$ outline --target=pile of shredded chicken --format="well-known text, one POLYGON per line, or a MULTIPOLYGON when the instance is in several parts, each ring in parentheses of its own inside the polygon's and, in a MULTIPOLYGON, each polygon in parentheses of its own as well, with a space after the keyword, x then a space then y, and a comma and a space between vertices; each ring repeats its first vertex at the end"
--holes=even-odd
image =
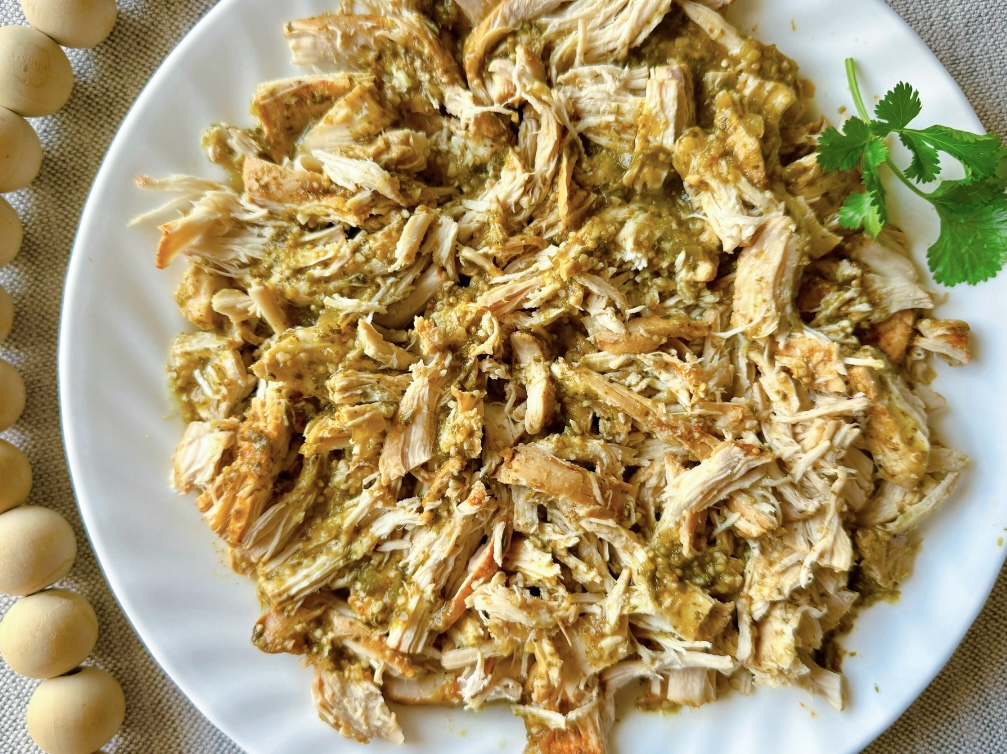
POLYGON ((227 170, 223 181, 177 176, 140 183, 179 193, 157 249, 158 267, 182 256, 189 263, 176 297, 183 315, 199 329, 179 335, 170 355, 170 375, 188 425, 174 459, 174 481, 231 549, 233 565, 256 578, 263 609, 252 639, 263 651, 296 653, 315 668, 314 699, 321 716, 347 737, 404 739, 389 702, 481 706, 505 699, 528 725, 528 753, 604 752, 617 690, 632 684, 644 706, 703 705, 731 689, 798 684, 842 707, 843 689, 831 642, 860 598, 894 589, 910 570, 914 529, 950 495, 967 458, 935 442, 927 418, 943 401, 930 389, 932 353, 956 364, 969 362, 968 326, 931 317, 933 303, 895 231, 876 240, 839 228, 836 209, 859 181, 856 173, 822 174, 813 154, 823 123, 806 115, 808 86, 790 59, 731 28, 714 0, 458 0, 418 6, 406 0, 347 0, 333 14, 290 22, 284 30, 295 62, 311 73, 258 86, 251 106, 255 128, 214 127, 204 136, 209 159, 227 170))

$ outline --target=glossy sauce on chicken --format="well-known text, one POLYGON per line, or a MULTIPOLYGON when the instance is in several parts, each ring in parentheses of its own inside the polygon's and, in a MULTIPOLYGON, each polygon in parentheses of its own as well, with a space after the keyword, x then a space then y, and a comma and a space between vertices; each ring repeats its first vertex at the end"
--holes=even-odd
POLYGON ((304 76, 261 84, 252 100, 255 127, 214 126, 203 139, 210 160, 226 169, 224 181, 183 177, 141 183, 181 193, 182 213, 162 226, 157 265, 182 257, 188 266, 176 300, 193 326, 171 348, 170 375, 188 426, 176 453, 174 479, 231 549, 235 567, 256 579, 263 610, 252 640, 265 651, 300 654, 315 668, 314 699, 322 718, 353 739, 403 739, 389 701, 467 706, 506 700, 528 725, 528 753, 605 752, 616 692, 632 685, 644 706, 701 705, 728 691, 797 684, 841 707, 845 696, 829 644, 863 591, 891 591, 910 571, 913 529, 951 493, 967 458, 935 441, 927 417, 942 401, 929 387, 931 354, 968 363, 968 325, 932 318, 933 302, 894 231, 874 240, 839 228, 837 210, 859 176, 821 173, 813 153, 824 122, 808 116, 809 85, 786 56, 732 28, 715 0, 519 0, 419 3, 348 0, 331 15, 291 21, 283 31, 304 76))

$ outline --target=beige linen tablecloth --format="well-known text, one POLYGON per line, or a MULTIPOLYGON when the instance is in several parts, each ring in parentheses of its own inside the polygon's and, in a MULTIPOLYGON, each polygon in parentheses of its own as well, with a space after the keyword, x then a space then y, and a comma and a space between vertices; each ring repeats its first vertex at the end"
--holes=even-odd
MULTIPOLYGON (((153 662, 120 611, 101 574, 77 515, 61 443, 55 370, 58 322, 64 275, 78 219, 96 170, 123 116, 154 70, 182 37, 213 4, 215 0, 119 0, 120 18, 110 38, 97 49, 71 52, 76 83, 70 103, 55 116, 35 121, 46 152, 41 176, 28 188, 9 197, 25 223, 25 243, 15 263, 0 270, 0 284, 13 293, 16 309, 15 331, 0 347, 0 356, 15 363, 25 378, 29 397, 24 418, 3 437, 24 448, 33 463, 35 484, 31 502, 59 510, 73 523, 80 545, 79 559, 65 584, 90 599, 98 614, 102 631, 92 661, 114 673, 125 689, 128 709, 122 733, 105 749, 111 754, 241 754, 237 746, 212 726, 187 700, 153 662)), ((872 754, 959 753, 990 754, 1007 751, 1007 576, 1003 571, 988 603, 950 663, 908 712, 867 750, 872 754)), ((1007 0, 889 0, 890 4, 918 31, 959 83, 988 128, 1007 135, 1007 0)), ((0 662, 0 754, 26 754, 37 751, 24 728, 25 707, 36 682, 19 678, 0 662)), ((17 0, 0 0, 0 25, 25 23, 17 0)), ((851 13, 864 0, 848 0, 851 13)), ((12 603, 0 597, 0 614, 12 603)))

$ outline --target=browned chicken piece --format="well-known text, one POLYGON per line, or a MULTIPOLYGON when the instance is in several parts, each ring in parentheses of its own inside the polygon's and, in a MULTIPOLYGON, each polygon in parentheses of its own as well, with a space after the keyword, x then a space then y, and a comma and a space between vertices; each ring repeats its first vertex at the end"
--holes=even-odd
POLYGON ((332 150, 369 141, 377 137, 394 123, 395 119, 374 79, 367 79, 357 84, 334 102, 320 118, 313 120, 298 144, 298 151, 308 153, 318 150, 332 150))
POLYGON ((321 496, 328 458, 320 453, 305 458, 293 487, 275 499, 265 511, 245 532, 242 538, 243 547, 254 562, 271 559, 284 549, 303 522, 309 511, 318 501, 321 496))
POLYGON ((238 419, 230 418, 206 422, 194 421, 189 424, 183 437, 176 449, 173 460, 173 484, 179 492, 188 493, 195 489, 204 489, 208 487, 216 474, 225 452, 234 445, 236 431, 240 423, 238 419))
POLYGON ((527 394, 524 420, 526 431, 529 435, 535 435, 542 431, 550 419, 556 407, 555 393, 548 363, 541 342, 531 334, 516 332, 511 335, 511 345, 521 373, 527 394))
POLYGON ((481 584, 488 581, 498 572, 503 556, 498 552, 496 542, 486 542, 471 558, 468 564, 465 578, 454 594, 435 615, 433 619, 434 630, 445 631, 460 619, 467 608, 467 601, 477 587, 481 584))
POLYGON ((249 286, 248 295, 255 306, 255 313, 268 324, 275 334, 283 333, 291 326, 285 305, 280 296, 271 286, 259 283, 249 286))
POLYGON ((451 394, 450 409, 441 429, 439 443, 440 451, 449 456, 460 456, 472 460, 481 454, 484 422, 484 406, 482 391, 463 391, 452 385, 451 394))
POLYGON ((256 622, 252 634, 252 642, 262 651, 272 654, 282 653, 305 654, 310 648, 310 634, 317 629, 331 606, 329 601, 319 596, 311 596, 294 609, 271 609, 264 612, 256 622))
POLYGON ((802 277, 795 301, 796 308, 806 322, 811 321, 827 297, 838 292, 840 288, 824 278, 807 271, 802 277))
POLYGON ((929 430, 924 409, 919 400, 906 387, 899 376, 862 366, 854 366, 849 369, 849 378, 852 389, 865 394, 872 401, 868 407, 864 438, 881 475, 887 480, 905 487, 913 487, 926 471, 930 449, 929 430))
POLYGON ((342 669, 326 668, 316 664, 314 682, 312 686, 312 698, 321 718, 345 736, 365 744, 376 736, 397 744, 404 743, 404 736, 394 713, 389 710, 379 687, 374 683, 372 671, 361 665, 351 664, 342 669))
POLYGON ((169 364, 169 377, 182 405, 183 416, 188 422, 197 419, 209 420, 225 420, 256 386, 256 378, 249 373, 239 350, 240 342, 209 332, 198 332, 181 334, 172 346, 169 364))
POLYGON ((250 201, 266 206, 287 204, 297 206, 302 212, 335 219, 356 227, 367 226, 370 218, 375 215, 385 215, 398 208, 399 202, 381 195, 373 201, 358 201, 350 191, 335 184, 325 173, 279 166, 257 158, 247 158, 244 163, 243 179, 246 195, 250 201))
POLYGON ((425 463, 433 457, 436 438, 438 405, 446 386, 447 361, 443 355, 437 355, 430 364, 418 363, 413 367, 413 380, 403 396, 396 416, 381 453, 380 466, 382 478, 386 483, 400 478, 414 468, 425 463))
POLYGON ((792 375, 811 389, 823 392, 842 394, 846 392, 845 369, 836 343, 812 330, 804 328, 796 330, 792 330, 777 338, 774 356, 777 364, 789 370, 792 375))
MULTIPOLYGON (((729 136, 736 133, 717 130, 710 132, 694 127, 687 130, 675 143, 673 162, 692 204, 702 211, 711 229, 720 240, 724 251, 731 252, 741 246, 748 246, 758 231, 769 219, 782 215, 784 207, 771 192, 754 184, 726 154, 729 149, 737 150, 741 143, 736 135, 733 149, 726 144, 729 136)), ((731 97, 720 101, 727 111, 737 101, 731 97)), ((755 160, 755 167, 761 162, 761 156, 753 152, 749 155, 755 160)))
POLYGON ((598 509, 610 514, 616 510, 620 500, 619 491, 597 474, 574 464, 560 459, 537 445, 519 445, 513 451, 504 451, 504 462, 497 473, 497 479, 506 484, 519 484, 558 499, 567 500, 584 509, 584 515, 591 515, 591 511, 598 509))
POLYGON ((417 674, 417 669, 406 655, 391 648, 382 636, 375 634, 368 625, 337 610, 332 610, 326 615, 330 630, 329 636, 339 641, 348 649, 365 661, 382 664, 395 674, 405 677, 411 677, 417 674))
POLYGON ((232 544, 238 544, 249 526, 258 518, 273 495, 273 486, 287 458, 291 436, 289 417, 290 405, 282 385, 274 384, 266 386, 262 394, 252 399, 248 415, 237 430, 233 459, 220 473, 197 499, 197 504, 213 530, 232 544))
POLYGON ((773 460, 773 454, 743 442, 724 442, 699 464, 670 480, 662 493, 664 504, 655 536, 662 536, 678 524, 682 516, 688 511, 698 512, 723 499, 733 492, 753 486, 756 481, 766 475, 762 467, 773 460))
POLYGON ((603 726, 601 722, 589 716, 578 716, 577 721, 560 728, 551 728, 545 724, 528 722, 528 743, 523 754, 607 754, 607 724, 603 726))
POLYGON ((586 368, 570 366, 565 360, 559 359, 552 366, 552 373, 566 389, 576 394, 588 395, 629 416, 644 429, 654 434, 665 442, 688 451, 693 456, 700 459, 707 457, 717 444, 714 438, 702 428, 700 424, 689 417, 665 412, 658 404, 623 387, 586 368))
POLYGON ((379 363, 383 367, 394 370, 405 370, 418 361, 419 357, 394 344, 388 342, 367 320, 362 320, 358 323, 357 334, 359 343, 366 354, 379 363))
POLYGON ((292 154, 295 143, 309 125, 328 111, 335 102, 346 95, 361 81, 362 77, 345 74, 300 77, 268 82, 259 85, 252 102, 251 111, 261 125, 265 143, 271 161, 278 163, 292 154))
POLYGON ((411 548, 404 557, 403 574, 405 581, 403 592, 397 601, 389 623, 387 641, 391 648, 408 653, 422 652, 431 640, 437 607, 443 601, 443 591, 456 572, 463 571, 480 544, 484 528, 496 509, 496 501, 489 497, 483 484, 477 481, 472 485, 466 498, 450 513, 445 514, 437 523, 416 531, 411 548))
POLYGON ((891 590, 908 577, 911 571, 913 558, 917 545, 905 534, 892 533, 874 527, 858 529, 855 539, 856 548, 861 557, 861 567, 867 575, 883 589, 891 590))
POLYGON ((867 271, 863 279, 865 291, 872 307, 870 319, 876 322, 884 320, 894 313, 906 309, 933 309, 933 300, 928 291, 922 287, 917 270, 904 249, 900 236, 895 236, 887 231, 876 240, 866 236, 851 239, 849 256, 865 267, 867 271))
POLYGON ((389 77, 398 85, 406 81, 405 91, 434 104, 442 98, 444 85, 461 84, 461 72, 430 23, 414 11, 405 11, 395 16, 379 15, 326 15, 292 21, 284 29, 294 64, 360 72, 389 77), (383 55, 388 46, 410 53, 402 55, 383 55))
POLYGON ((760 501, 746 491, 739 490, 729 496, 727 500, 727 509, 732 513, 736 513, 739 517, 733 525, 736 530, 747 539, 757 539, 777 529, 779 525, 777 509, 763 501, 760 501))
POLYGON ((641 44, 653 28, 657 26, 668 11, 671 4, 660 0, 619 0, 613 3, 601 0, 574 0, 565 7, 539 21, 544 40, 554 45, 550 58, 552 68, 562 70, 581 60, 590 63, 603 61, 620 62, 627 58, 631 50, 641 44))
POLYGON ((647 68, 627 68, 609 65, 587 65, 571 68, 558 78, 553 89, 555 95, 564 105, 568 116, 580 136, 601 147, 627 152, 633 149, 650 80, 647 68))
POLYGON ((456 3, 462 11, 473 27, 478 26, 494 8, 498 5, 500 0, 460 0, 456 3))
POLYGON ((695 2, 691 0, 676 0, 688 17, 708 34, 711 39, 723 47, 729 54, 736 55, 741 52, 744 39, 715 9, 711 3, 701 2, 695 2))
POLYGON ((667 316, 649 316, 634 318, 625 323, 625 332, 609 330, 600 331, 591 338, 598 348, 611 354, 633 354, 648 353, 658 350, 671 338, 690 340, 705 335, 709 328, 704 323, 689 319, 681 315, 674 314, 667 316))
POLYGON ((437 265, 432 265, 419 277, 409 294, 392 305, 383 313, 378 314, 374 318, 375 323, 381 326, 392 329, 402 328, 413 322, 414 318, 424 310, 429 302, 439 290, 451 281, 450 277, 445 269, 437 265))
POLYGON ((793 302, 799 277, 806 260, 802 252, 793 222, 787 217, 769 219, 753 240, 752 245, 744 249, 739 257, 734 290, 733 312, 731 318, 732 327, 741 327, 751 338, 765 338, 788 326, 793 314, 793 302))
POLYGON ((254 374, 262 379, 280 382, 303 395, 318 396, 326 394, 326 381, 336 372, 354 344, 354 330, 347 328, 318 324, 308 327, 294 327, 281 332, 263 351, 259 360, 253 367, 254 374))
POLYGON ((220 320, 212 305, 213 296, 219 291, 229 286, 229 280, 223 276, 206 270, 196 265, 189 265, 175 293, 175 300, 183 317, 201 329, 212 330, 219 328, 220 320))
POLYGON ((465 76, 472 91, 477 97, 485 102, 489 101, 483 81, 483 68, 485 60, 500 41, 526 22, 541 16, 552 11, 562 4, 564 0, 502 0, 496 6, 473 30, 464 42, 464 62, 465 76))
POLYGON ((795 673, 801 673, 803 666, 799 653, 801 649, 812 651, 820 646, 822 633, 809 607, 785 602, 774 602, 759 623, 755 651, 748 664, 751 669, 762 675, 770 685, 786 685, 795 673))
POLYGON ((331 184, 324 174, 280 166, 259 158, 248 158, 243 164, 243 179, 246 195, 253 201, 258 203, 281 204, 301 204, 306 203, 326 193, 331 184))
POLYGON ((660 188, 672 167, 671 161, 675 141, 695 120, 695 110, 691 69, 684 65, 658 67, 652 70, 647 87, 629 169, 623 179, 624 184, 635 188, 655 190, 660 188))
POLYGON ((920 334, 911 341, 913 346, 938 354, 953 366, 969 364, 971 360, 970 337, 970 329, 967 323, 957 320, 940 320, 928 318, 922 318, 915 324, 920 334))
POLYGON ((914 326, 916 318, 915 312, 909 308, 894 313, 886 319, 873 326, 862 339, 865 344, 876 345, 888 358, 892 365, 898 367, 903 361, 915 330, 914 326))

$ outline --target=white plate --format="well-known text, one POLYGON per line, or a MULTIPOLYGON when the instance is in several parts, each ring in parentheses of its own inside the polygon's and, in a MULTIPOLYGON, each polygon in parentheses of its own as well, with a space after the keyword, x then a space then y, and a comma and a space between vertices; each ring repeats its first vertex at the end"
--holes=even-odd
MULTIPOLYGON (((152 261, 157 231, 125 227, 129 220, 162 200, 133 187, 137 174, 210 173, 198 143, 201 131, 213 121, 249 125, 248 104, 256 83, 293 73, 280 29, 284 20, 330 9, 328 0, 222 0, 168 58, 130 111, 106 158, 85 209, 68 271, 59 350, 60 395, 67 453, 83 519, 110 584, 141 638, 175 682, 214 723, 251 754, 362 751, 428 751, 434 743, 442 753, 523 750, 523 726, 503 708, 476 714, 436 708, 400 711, 408 743, 403 749, 377 742, 363 750, 317 720, 310 701, 309 674, 294 657, 261 654, 248 640, 258 612, 252 583, 230 573, 220 562, 219 549, 190 500, 176 495, 168 486, 170 457, 183 429, 167 395, 165 365, 169 343, 184 326, 171 297, 178 273, 157 272, 152 261)), ((672 716, 632 713, 617 724, 614 734, 616 753, 680 752, 855 752, 884 730, 929 683, 956 647, 990 591, 1005 554, 997 543, 1007 525, 1007 486, 1005 432, 1007 403, 1002 388, 1007 341, 1002 334, 1001 314, 1007 275, 991 284, 955 290, 940 315, 968 319, 975 333, 977 363, 958 371, 943 369, 936 387, 950 398, 942 436, 974 457, 975 464, 956 496, 926 525, 924 545, 897 605, 882 604, 865 611, 844 646, 857 654, 844 660, 850 704, 841 714, 797 691, 762 689, 750 698, 735 696, 672 716)), ((965 98, 921 41, 879 0, 830 0, 739 0, 735 16, 740 27, 776 44, 816 83, 821 110, 835 118, 841 105, 850 106, 842 60, 851 54, 860 61, 864 93, 883 93, 902 78, 922 89, 923 123, 939 122, 971 130, 982 128, 965 98)), ((896 219, 909 232, 918 261, 937 229, 929 208, 895 188, 896 219)))

